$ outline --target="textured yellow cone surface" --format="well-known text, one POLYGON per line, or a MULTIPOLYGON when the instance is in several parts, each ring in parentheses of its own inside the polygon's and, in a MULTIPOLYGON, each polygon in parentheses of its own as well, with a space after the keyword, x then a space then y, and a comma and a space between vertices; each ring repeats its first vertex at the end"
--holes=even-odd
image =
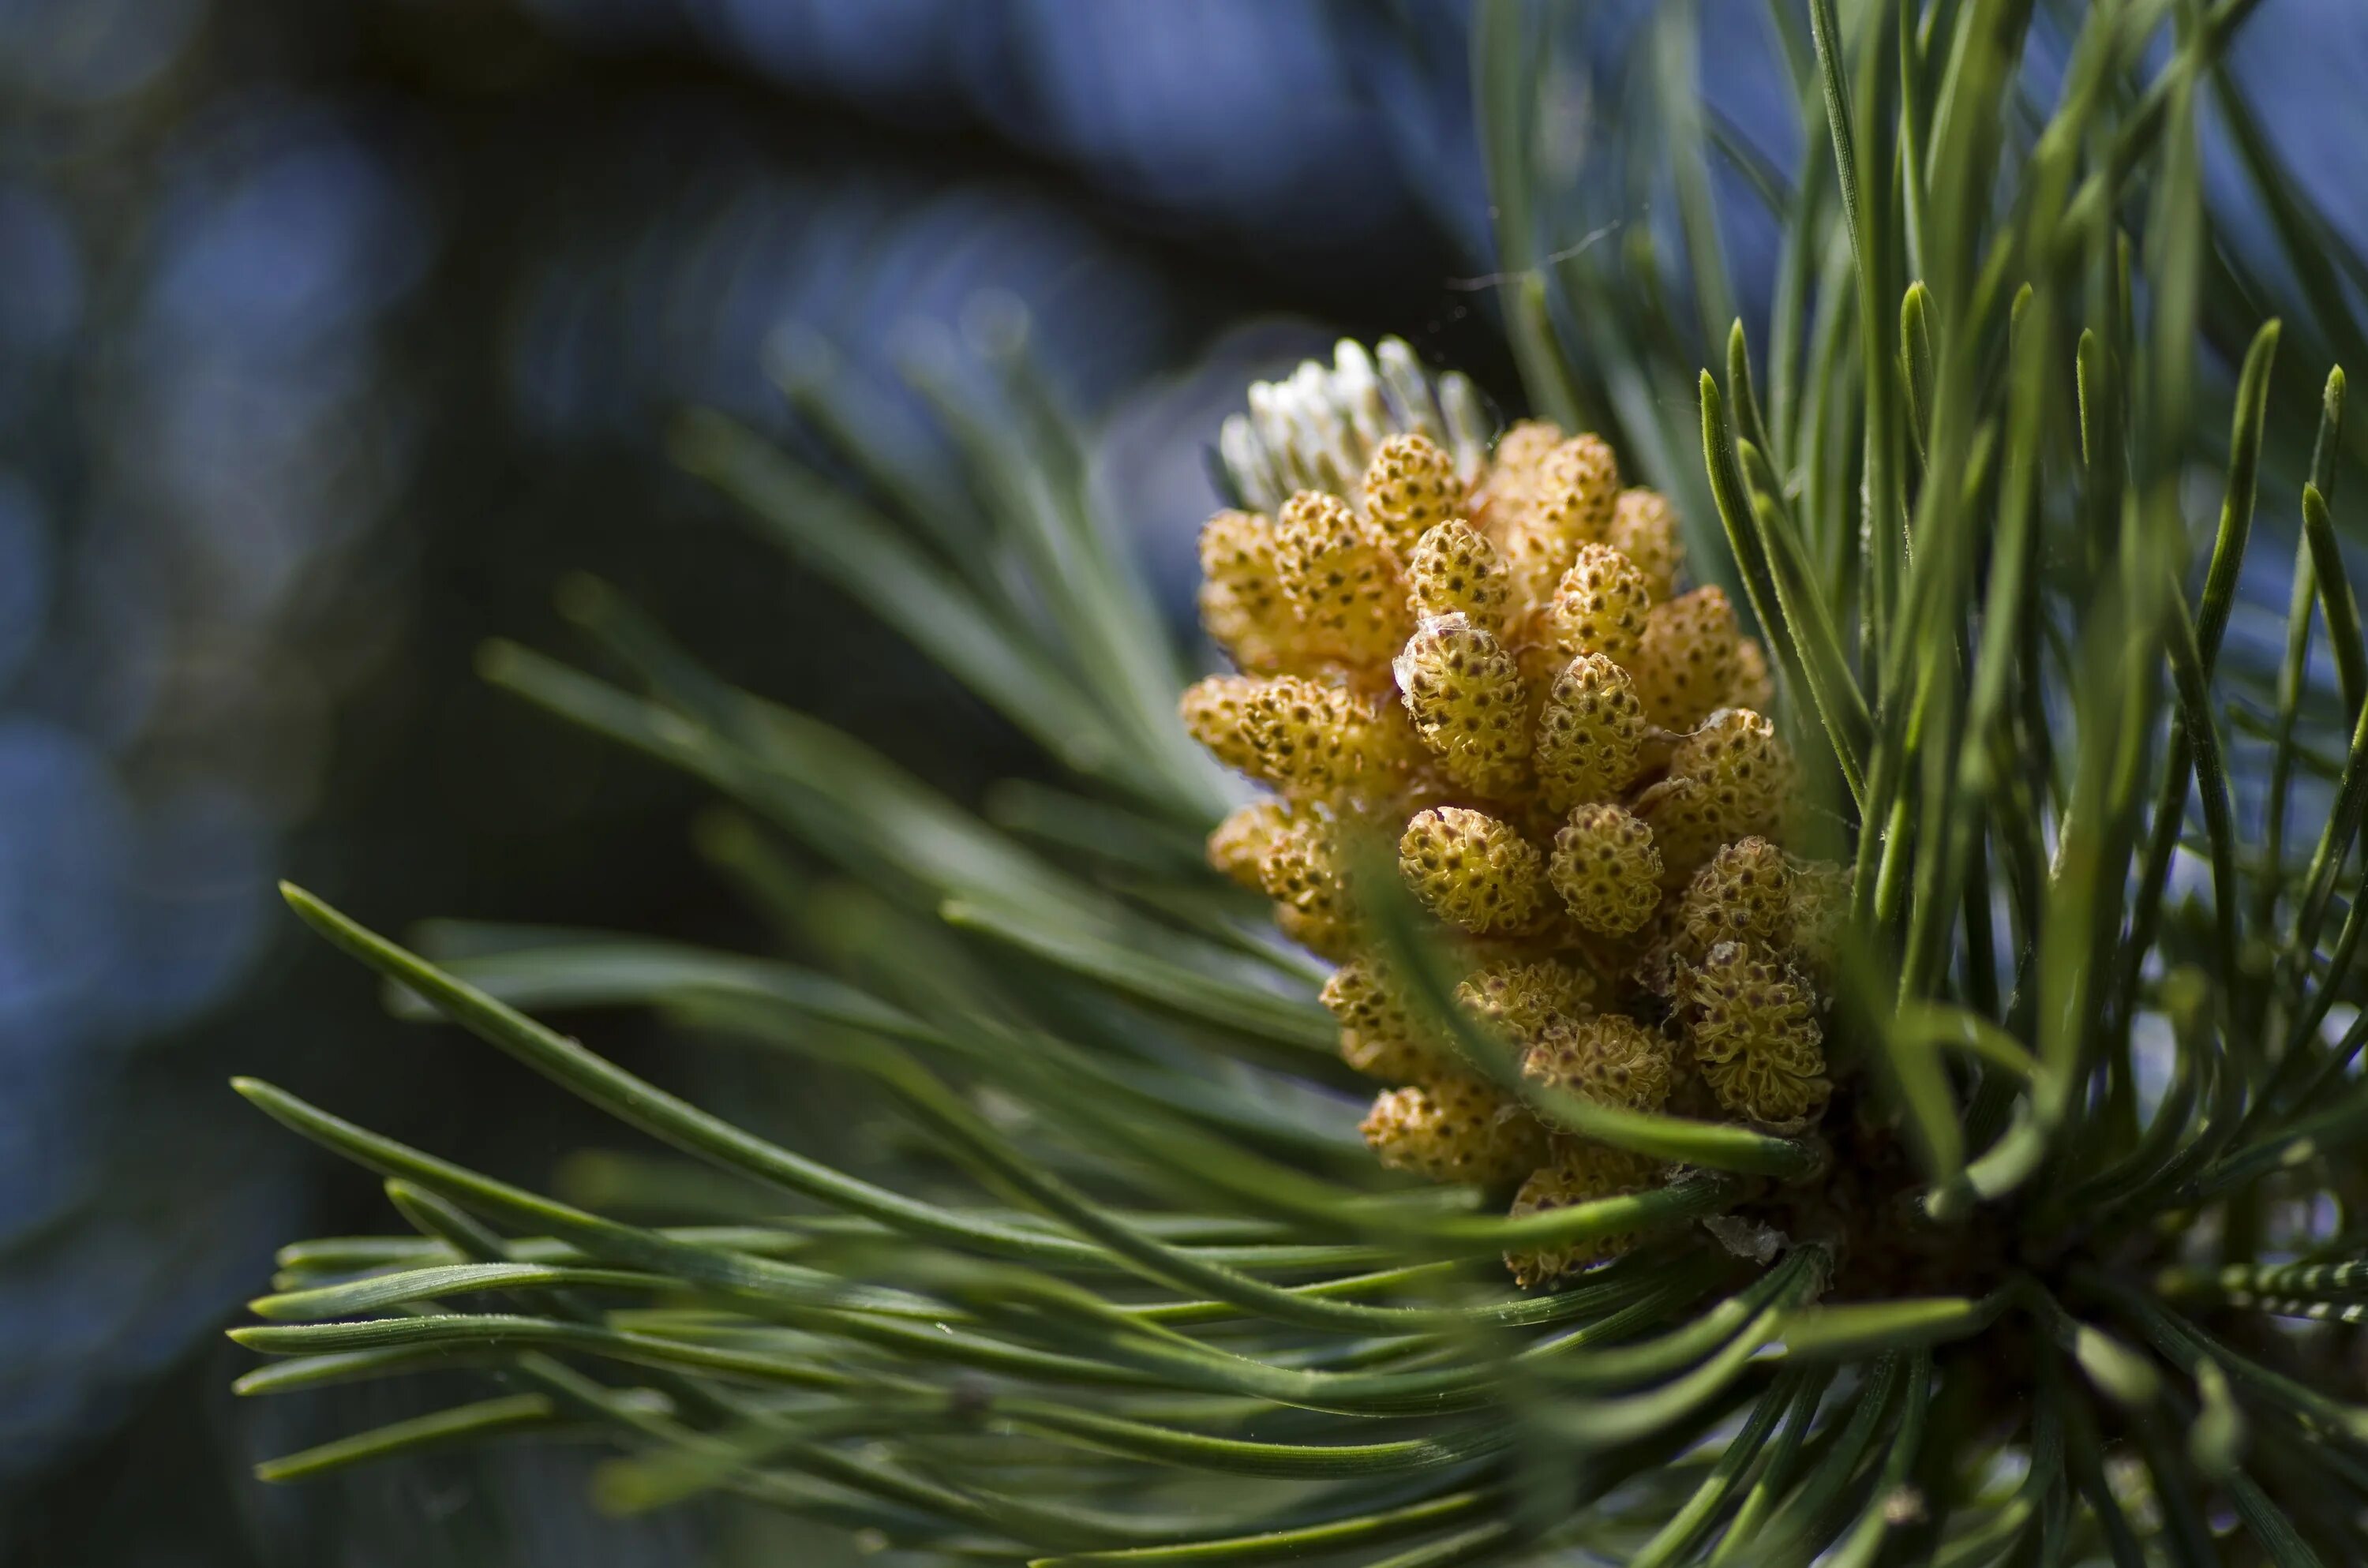
POLYGON ((1690 1040, 1696 1065, 1723 1108, 1753 1121, 1781 1125, 1797 1122, 1822 1109, 1829 1094, 1814 994, 1805 982, 1766 949, 1731 941, 1713 948, 1689 982, 1687 998, 1691 1017, 1690 1040))
POLYGON ((1724 835, 1775 835, 1791 803, 1797 785, 1797 772, 1785 746, 1766 717, 1748 710, 1727 708, 1714 712, 1672 750, 1668 767, 1670 775, 1699 779, 1708 788, 1724 835))
POLYGON ((1354 939, 1354 920, 1339 855, 1337 831, 1331 823, 1315 817, 1294 821, 1275 835, 1258 866, 1259 887, 1269 897, 1293 912, 1293 923, 1305 934, 1318 937, 1320 950, 1347 950, 1354 939))
POLYGON ((1681 890, 1700 868, 1711 859, 1727 838, 1718 804, 1709 786, 1695 778, 1673 776, 1656 781, 1636 795, 1630 807, 1651 829, 1662 861, 1664 889, 1681 890))
MULTIPOLYGON (((1558 1141, 1554 1161, 1531 1174, 1514 1199, 1508 1212, 1516 1218, 1643 1191, 1660 1184, 1659 1166, 1639 1155, 1575 1140, 1558 1141)), ((1637 1238, 1634 1233, 1613 1233, 1581 1240, 1553 1248, 1507 1254, 1505 1260, 1518 1285, 1527 1290, 1574 1274, 1632 1250, 1637 1238)))
POLYGON ((1565 655, 1600 654, 1623 665, 1637 656, 1654 599, 1647 579, 1624 554, 1604 543, 1579 545, 1573 562, 1564 573, 1547 609, 1547 622, 1556 648, 1565 655))
POLYGON ((1433 915, 1464 930, 1482 935, 1519 930, 1533 923, 1543 905, 1546 883, 1543 856, 1508 824, 1469 808, 1442 807, 1425 810, 1410 820, 1399 844, 1399 867, 1409 887, 1433 915))
POLYGON ((1237 734, 1247 760, 1233 765, 1259 780, 1287 791, 1317 794, 1346 789, 1359 782, 1377 763, 1376 753, 1381 738, 1374 710, 1347 691, 1299 676, 1283 676, 1258 685, 1238 698, 1237 734))
POLYGON ((1428 437, 1416 432, 1392 436, 1376 446, 1361 483, 1363 511, 1383 539, 1404 560, 1422 535, 1433 526, 1463 511, 1464 494, 1452 457, 1428 437))
POLYGON ((1536 1041, 1552 1022, 1585 1017, 1593 1010, 1600 985, 1594 974, 1559 960, 1543 959, 1525 961, 1500 961, 1485 967, 1458 988, 1457 1002, 1519 1046, 1525 1048, 1536 1041))
POLYGON ((1255 890, 1261 888, 1259 867, 1277 836, 1291 824, 1290 809, 1280 801, 1265 800, 1249 803, 1230 812, 1211 834, 1206 844, 1207 859, 1212 868, 1242 886, 1255 890))
POLYGON ((1765 648, 1758 640, 1746 638, 1737 642, 1734 673, 1725 699, 1726 705, 1765 711, 1774 701, 1775 691, 1765 648))
POLYGON ((1269 519, 1258 514, 1229 510, 1216 513, 1204 527, 1198 541, 1202 577, 1199 602, 1203 627, 1240 668, 1254 673, 1272 673, 1286 667, 1304 639, 1296 614, 1283 597, 1277 574, 1274 529, 1269 519))
POLYGON ((1574 544, 1600 540, 1611 518, 1620 489, 1618 462, 1611 447, 1596 435, 1582 433, 1558 444, 1543 459, 1540 478, 1539 522, 1559 531, 1574 544))
POLYGON ((1360 662, 1386 658, 1404 637, 1411 622, 1395 565, 1384 544, 1341 499, 1318 493, 1301 492, 1283 506, 1275 528, 1277 570, 1282 596, 1298 616, 1314 644, 1341 659, 1360 662))
POLYGON ((1789 861, 1793 876, 1787 943, 1797 965, 1816 981, 1830 980, 1851 892, 1851 873, 1848 868, 1832 862, 1795 858, 1789 861))
POLYGON ((1450 518, 1422 534, 1408 561, 1407 580, 1413 609, 1423 619, 1459 614, 1475 628, 1499 637, 1503 633, 1511 585, 1507 567, 1493 544, 1463 520, 1450 518))
POLYGON ((1543 805, 1558 814, 1576 805, 1608 799, 1624 790, 1638 773, 1645 728, 1644 714, 1627 671, 1602 655, 1587 654, 1572 659, 1552 685, 1540 716, 1534 740, 1533 763, 1543 805))
MULTIPOLYGON (((1468 441, 1452 456, 1427 436, 1386 433, 1386 419, 1362 460, 1311 449, 1292 465, 1336 492, 1293 494, 1274 514, 1220 512, 1202 532, 1202 615, 1243 674, 1200 682, 1181 704, 1188 728, 1213 755, 1279 797, 1232 812, 1209 838, 1211 865, 1269 896, 1281 932, 1337 965, 1323 992, 1346 1063, 1386 1085, 1363 1129, 1382 1163, 1441 1180, 1522 1184, 1518 1213, 1652 1187, 1667 1177, 1655 1163, 1546 1131, 1488 1081, 1511 1062, 1541 1084, 1600 1104, 1799 1130, 1817 1118, 1830 1096, 1820 1022, 1850 892, 1848 871, 1790 853, 1799 773, 1763 711, 1773 694, 1766 650, 1740 637, 1734 607, 1716 586, 1678 595, 1685 561, 1678 518, 1662 494, 1621 485, 1617 460, 1602 440, 1531 420, 1506 430, 1484 465, 1468 441), (1398 845, 1398 869, 1461 977, 1452 999, 1506 1054, 1485 1063, 1385 983, 1349 893, 1341 846, 1366 834, 1398 845)), ((1506 1259, 1523 1283, 1547 1283, 1620 1252, 1634 1239, 1617 1235, 1506 1259)))
POLYGON ((1748 942, 1773 949, 1789 943, 1793 914, 1793 874, 1784 854, 1766 839, 1748 837, 1725 846, 1695 874, 1686 890, 1679 909, 1679 931, 1690 957, 1696 961, 1722 942, 1748 942))
POLYGON ((1340 1026, 1339 1053, 1351 1068, 1387 1083, 1398 1084, 1442 1075, 1452 1064, 1416 1040, 1413 1025, 1372 963, 1358 959, 1338 968, 1323 988, 1321 1000, 1340 1026))
POLYGON ((1187 687, 1179 701, 1179 712, 1189 734, 1224 765, 1258 777, 1258 755, 1245 725, 1249 701, 1261 688, 1262 683, 1247 676, 1211 676, 1187 687))
POLYGON ((1674 511, 1664 495, 1648 488, 1631 488, 1620 492, 1603 541, 1624 555, 1645 578, 1654 603, 1672 597, 1685 561, 1682 540, 1674 511))
POLYGON ((1510 539, 1522 530, 1534 509, 1543 483, 1546 460, 1563 439, 1563 433, 1550 422, 1531 420, 1516 423, 1498 440, 1483 495, 1492 534, 1499 540, 1510 539))
POLYGON ((1517 566, 1531 583, 1534 596, 1543 598, 1580 544, 1602 540, 1620 490, 1617 462, 1609 446, 1594 435, 1583 434, 1556 444, 1539 462, 1531 483, 1531 501, 1519 529, 1508 536, 1517 566))
POLYGON ((1707 586, 1655 607, 1649 617, 1633 668, 1638 693, 1647 717, 1666 729, 1689 730, 1725 701, 1736 679, 1739 634, 1733 607, 1722 588, 1707 586))
POLYGON ((1637 1110, 1658 1110, 1667 1103, 1677 1077, 1671 1044, 1656 1031, 1622 1014, 1598 1014, 1580 1019, 1562 1019, 1549 1026, 1524 1057, 1523 1073, 1531 1079, 1605 1105, 1637 1110))
POLYGON ((1537 1165, 1547 1149, 1543 1131, 1514 1101, 1471 1079, 1452 1076, 1383 1092, 1375 1101, 1360 1130, 1383 1165, 1439 1180, 1496 1184, 1515 1180, 1537 1165))
POLYGON ((1484 796, 1508 796, 1520 788, 1528 770, 1527 690, 1515 662, 1497 639, 1462 616, 1448 615, 1425 620, 1399 654, 1394 668, 1413 727, 1451 778, 1484 796))
POLYGON ((1625 936, 1639 929, 1652 917, 1661 900, 1662 864, 1649 826, 1617 804, 1597 803, 1575 808, 1556 834, 1549 867, 1550 880, 1572 918, 1585 929, 1604 936, 1625 936))

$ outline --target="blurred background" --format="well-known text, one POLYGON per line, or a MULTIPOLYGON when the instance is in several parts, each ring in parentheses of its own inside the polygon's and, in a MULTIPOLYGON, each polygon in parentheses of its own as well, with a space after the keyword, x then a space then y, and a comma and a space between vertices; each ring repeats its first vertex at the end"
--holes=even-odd
MULTIPOLYGON (((1245 385, 1348 335, 1397 334, 1520 409, 1496 325, 1489 217, 1474 126, 1463 0, 0 0, 0 1563, 85 1565, 831 1562, 848 1550, 725 1508, 617 1525, 586 1508, 584 1457, 524 1450, 378 1469, 305 1489, 260 1487, 252 1461, 369 1424, 376 1389, 242 1406, 226 1390, 247 1358, 220 1340, 288 1237, 387 1227, 375 1183, 315 1158, 227 1092, 231 1072, 262 1074, 408 1141, 498 1174, 595 1199, 618 1132, 472 1043, 391 1022, 359 971, 297 933, 271 892, 288 875, 384 929, 436 914, 633 928, 743 944, 763 937, 689 846, 699 790, 484 690, 470 660, 488 635, 568 649, 551 592, 577 567, 616 581, 728 676, 850 728, 958 796, 1038 766, 1030 748, 860 613, 794 571, 665 461, 666 416, 686 403, 719 403, 793 445, 808 442, 774 376, 827 360, 868 393, 848 414, 916 476, 951 463, 900 370, 954 366, 1020 321, 1059 402, 1081 425, 1104 505, 1141 541, 1163 605, 1185 627, 1214 426, 1245 385)), ((2367 20, 2349 0, 2266 0, 2235 62, 2331 233, 2368 249, 2367 20)), ((1800 158, 1782 58, 1759 6, 1706 0, 1693 74, 1729 138, 1781 175, 1800 158)), ((1619 149, 1640 2, 1564 7, 1549 120, 1574 172, 1619 149)), ((1745 313, 1765 309, 1766 239, 1733 158, 1713 172, 1745 313)), ((1649 230, 1666 218, 1651 181, 1624 187, 1605 222, 1649 230)), ((2260 219, 2233 199, 2216 218, 2234 250, 2260 219)), ((774 1085, 779 1119, 825 1119, 774 1085)))

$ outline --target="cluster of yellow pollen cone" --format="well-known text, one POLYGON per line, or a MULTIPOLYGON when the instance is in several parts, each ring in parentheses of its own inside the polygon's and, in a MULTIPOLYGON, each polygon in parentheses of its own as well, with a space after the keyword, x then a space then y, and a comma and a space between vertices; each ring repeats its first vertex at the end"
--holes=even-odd
MULTIPOLYGON (((1386 1084, 1362 1127, 1382 1163, 1438 1179, 1512 1188, 1515 1215, 1644 1189, 1668 1178, 1653 1160, 1549 1129, 1411 1017, 1364 946, 1346 845, 1353 834, 1394 836, 1403 881, 1440 926, 1467 971, 1457 1002, 1505 1040, 1529 1078, 1609 1105, 1799 1130, 1816 1119, 1829 1097, 1821 1022, 1847 874, 1785 850, 1796 769, 1770 722, 1768 664, 1716 585, 1678 592, 1685 563, 1677 520, 1661 494, 1622 485, 1612 450, 1600 438, 1528 421, 1506 431, 1486 461, 1462 464, 1421 433, 1383 438, 1347 494, 1301 489, 1269 514, 1225 510, 1201 535, 1202 621, 1239 671, 1198 682, 1181 702, 1188 728, 1213 756, 1272 792, 1227 817, 1208 841, 1213 866, 1271 898, 1284 933, 1338 967, 1324 991, 1349 1064, 1386 1084)), ((1616 1236, 1507 1258, 1521 1285, 1547 1282, 1624 1251, 1634 1238, 1616 1236)))

